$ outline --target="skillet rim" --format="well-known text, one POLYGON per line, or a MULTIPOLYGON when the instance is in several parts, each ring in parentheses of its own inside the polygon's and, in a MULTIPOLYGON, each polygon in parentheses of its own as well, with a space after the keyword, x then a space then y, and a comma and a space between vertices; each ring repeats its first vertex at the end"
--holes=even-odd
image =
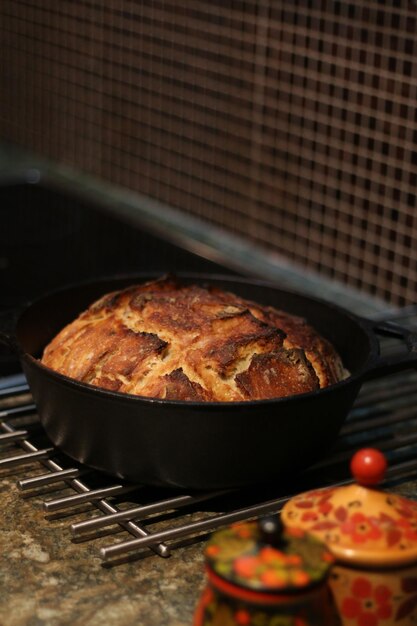
POLYGON ((18 327, 25 315, 29 314, 31 308, 46 299, 73 290, 108 282, 144 279, 149 280, 168 275, 160 272, 140 272, 142 273, 107 275, 97 279, 87 280, 69 284, 44 294, 29 302, 19 314, 15 327, 15 336, 20 357, 26 359, 33 365, 60 383, 88 393, 123 401, 134 401, 147 404, 168 407, 186 407, 211 410, 220 409, 243 408, 251 406, 277 405, 286 404, 302 398, 307 400, 362 381, 374 359, 379 353, 379 345, 376 335, 370 330, 373 321, 355 314, 345 308, 321 298, 292 289, 283 289, 271 281, 242 276, 237 276, 225 274, 215 274, 192 272, 176 272, 171 274, 180 278, 191 279, 209 282, 214 281, 226 281, 231 283, 235 282, 250 286, 270 289, 315 303, 350 319, 359 329, 363 331, 369 342, 369 348, 366 360, 358 370, 344 379, 326 387, 316 390, 282 397, 252 400, 230 401, 203 401, 169 400, 109 390, 74 379, 58 372, 41 363, 39 359, 24 350, 21 345, 18 336, 18 327))

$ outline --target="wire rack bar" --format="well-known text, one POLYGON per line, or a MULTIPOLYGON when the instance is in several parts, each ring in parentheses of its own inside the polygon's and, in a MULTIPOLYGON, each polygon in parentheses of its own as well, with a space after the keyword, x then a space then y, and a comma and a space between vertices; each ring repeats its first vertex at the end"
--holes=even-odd
MULTIPOLYGON (((18 442, 18 445, 26 451, 27 455, 18 455, 22 458, 18 461, 11 461, 8 465, 20 465, 25 462, 28 454, 32 455, 32 460, 39 451, 36 448, 30 441, 25 439, 18 442)), ((131 534, 138 538, 143 538, 149 535, 142 527, 131 521, 123 521, 119 524, 131 534)), ((105 514, 113 514, 119 512, 117 506, 108 502, 104 499, 94 500, 95 506, 105 514)), ((83 482, 77 478, 70 479, 64 481, 79 494, 89 493, 92 490, 83 482)), ((47 458, 42 454, 37 460, 40 460, 45 467, 55 473, 64 470, 57 462, 47 458)), ((166 557, 170 555, 170 550, 165 544, 155 544, 151 542, 150 548, 157 554, 162 557, 166 557)), ((1 424, 1 428, 9 433, 14 431, 13 426, 4 421, 1 424)), ((26 412, 24 410, 11 412, 9 411, 3 413, 15 415, 19 415, 26 412)), ((7 466, 7 458, 5 458, 2 467, 7 466)), ((19 408, 24 409, 24 406, 19 408)))

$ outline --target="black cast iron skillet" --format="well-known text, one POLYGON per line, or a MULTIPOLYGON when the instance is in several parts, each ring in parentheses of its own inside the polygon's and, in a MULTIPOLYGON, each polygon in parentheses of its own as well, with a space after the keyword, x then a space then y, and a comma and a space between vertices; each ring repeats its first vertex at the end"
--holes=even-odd
POLYGON ((407 330, 389 323, 378 323, 361 318, 329 303, 299 294, 280 290, 269 284, 237 278, 193 274, 181 276, 185 281, 211 284, 257 302, 273 306, 304 317, 336 347, 351 375, 345 380, 322 390, 281 399, 230 403, 220 402, 205 403, 152 399, 103 390, 56 373, 41 365, 38 360, 44 347, 58 331, 97 298, 108 292, 156 277, 147 275, 114 278, 67 288, 44 297, 28 306, 18 318, 13 338, 43 425, 52 442, 75 460, 121 478, 151 485, 179 487, 188 489, 223 488, 255 484, 283 477, 307 467, 322 456, 336 438, 363 382, 369 379, 417 366, 417 337, 407 330), (396 336, 407 346, 408 350, 389 358, 379 356, 378 334, 396 336))

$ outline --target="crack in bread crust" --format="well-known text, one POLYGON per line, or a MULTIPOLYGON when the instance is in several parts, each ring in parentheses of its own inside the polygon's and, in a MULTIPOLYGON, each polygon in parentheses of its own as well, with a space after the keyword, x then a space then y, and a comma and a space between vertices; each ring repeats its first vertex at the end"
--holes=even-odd
POLYGON ((142 396, 194 401, 237 401, 281 397, 315 390, 337 382, 346 376, 340 357, 328 341, 322 337, 302 318, 246 300, 217 288, 182 284, 168 277, 107 294, 95 302, 75 320, 61 330, 45 349, 41 360, 43 364, 67 376, 96 386, 142 396))

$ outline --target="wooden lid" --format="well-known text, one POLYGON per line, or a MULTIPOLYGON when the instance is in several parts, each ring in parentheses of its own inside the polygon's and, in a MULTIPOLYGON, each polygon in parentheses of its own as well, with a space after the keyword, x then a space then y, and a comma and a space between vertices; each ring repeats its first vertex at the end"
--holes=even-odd
POLYGON ((334 559, 321 542, 302 531, 289 529, 282 532, 282 527, 278 516, 265 518, 259 522, 248 522, 235 524, 212 535, 206 549, 206 559, 208 570, 238 588, 262 593, 281 594, 293 593, 306 590, 322 582, 325 578, 334 559))
POLYGON ((374 488, 384 477, 387 464, 382 453, 374 449, 363 449, 356 453, 351 460, 351 470, 355 483, 336 488, 326 488, 303 493, 291 499, 283 508, 282 519, 285 526, 289 528, 298 528, 310 533, 324 542, 337 560, 357 565, 375 567, 392 567, 405 565, 417 561, 417 503, 402 496, 385 492, 374 488))

